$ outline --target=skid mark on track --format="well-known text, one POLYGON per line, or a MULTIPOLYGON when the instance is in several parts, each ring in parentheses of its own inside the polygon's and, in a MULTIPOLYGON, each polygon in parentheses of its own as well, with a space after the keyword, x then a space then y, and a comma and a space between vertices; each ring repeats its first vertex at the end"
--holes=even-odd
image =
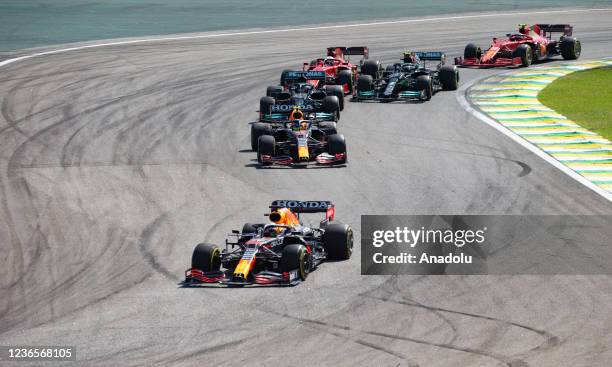
POLYGON ((362 333, 368 335, 388 338, 400 341, 404 341, 434 347, 472 354, 493 359, 509 367, 524 367, 529 366, 524 361, 511 359, 505 356, 495 353, 468 347, 462 347, 445 343, 437 343, 415 338, 396 335, 370 330, 360 329, 342 325, 294 316, 286 314, 279 313, 276 315, 295 320, 304 323, 324 326, 336 329, 362 333))

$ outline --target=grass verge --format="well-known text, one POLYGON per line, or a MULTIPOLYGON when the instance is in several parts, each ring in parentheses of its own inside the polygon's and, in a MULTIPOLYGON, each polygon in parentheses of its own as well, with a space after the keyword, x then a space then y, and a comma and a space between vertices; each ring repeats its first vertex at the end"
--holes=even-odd
POLYGON ((612 66, 584 71, 576 72, 556 80, 539 93, 538 98, 541 103, 551 108, 584 127, 612 141, 612 66))

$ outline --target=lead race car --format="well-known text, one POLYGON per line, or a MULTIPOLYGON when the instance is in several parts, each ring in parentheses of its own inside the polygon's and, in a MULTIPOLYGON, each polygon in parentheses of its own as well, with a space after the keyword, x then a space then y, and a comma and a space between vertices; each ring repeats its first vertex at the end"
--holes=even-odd
POLYGON ((406 51, 401 63, 397 63, 387 66, 384 71, 380 70, 374 76, 360 74, 357 85, 357 89, 352 101, 379 101, 384 102, 416 100, 427 101, 437 92, 443 90, 456 90, 459 82, 459 73, 456 67, 451 65, 445 65, 445 53, 436 51, 420 52, 406 51), (426 61, 440 61, 434 70, 427 67, 426 61))
POLYGON ((473 43, 468 44, 465 48, 463 58, 459 57, 455 59, 455 64, 464 67, 486 68, 491 67, 528 67, 534 62, 542 61, 560 55, 566 60, 577 60, 581 53, 581 42, 573 36, 573 27, 568 24, 536 24, 531 27, 525 24, 519 24, 519 33, 513 34, 507 34, 505 39, 494 38, 490 47, 483 52, 480 47, 473 43), (561 33, 559 40, 553 39, 553 33, 561 33))
POLYGON ((348 158, 345 139, 343 135, 337 133, 336 123, 332 121, 321 121, 314 118, 306 119, 304 115, 299 108, 294 108, 288 120, 275 123, 253 123, 251 130, 251 141, 257 138, 257 160, 262 166, 276 165, 300 167, 305 167, 314 162, 322 165, 347 164, 348 158))
POLYGON ((191 268, 185 272, 184 286, 212 283, 229 286, 264 285, 295 285, 307 278, 308 274, 326 260, 346 260, 351 257, 353 246, 353 231, 349 225, 335 222, 335 206, 329 201, 313 201, 275 200, 270 206, 271 212, 267 215, 271 223, 244 224, 242 231, 235 230, 229 235, 223 250, 215 244, 199 243, 193 251, 191 268), (300 216, 305 213, 325 213, 325 217, 316 228, 304 225, 300 216))

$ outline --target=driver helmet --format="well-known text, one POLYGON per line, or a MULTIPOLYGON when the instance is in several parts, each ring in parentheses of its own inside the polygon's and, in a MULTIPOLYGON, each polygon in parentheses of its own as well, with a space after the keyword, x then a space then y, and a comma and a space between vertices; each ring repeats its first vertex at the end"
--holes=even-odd
POLYGON ((519 31, 521 34, 528 35, 530 33, 531 29, 530 29, 529 25, 525 24, 519 24, 519 31))
POLYGON ((289 119, 291 121, 299 121, 304 119, 304 115, 302 111, 298 108, 294 108, 290 114, 289 119))
POLYGON ((334 65, 334 59, 335 61, 334 57, 330 56, 327 56, 324 61, 325 65, 332 66, 334 65))
POLYGON ((404 62, 413 64, 417 64, 420 62, 420 58, 413 52, 409 52, 411 53, 406 53, 404 58, 404 62))
POLYGON ((306 120, 294 120, 291 125, 291 129, 294 131, 297 131, 306 130, 308 126, 308 124, 306 120))
POLYGON ((296 93, 309 93, 312 88, 313 87, 309 84, 305 82, 301 83, 298 83, 294 85, 293 90, 296 93))
POLYGON ((263 232, 264 237, 276 237, 282 233, 285 229, 283 227, 271 226, 270 226, 265 229, 264 234, 263 232))

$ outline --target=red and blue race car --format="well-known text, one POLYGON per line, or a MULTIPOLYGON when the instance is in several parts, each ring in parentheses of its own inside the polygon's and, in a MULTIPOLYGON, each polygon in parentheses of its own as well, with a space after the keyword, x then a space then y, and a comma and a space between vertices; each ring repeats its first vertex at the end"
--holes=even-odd
POLYGON ((505 39, 494 38, 490 48, 484 51, 472 42, 465 47, 463 58, 459 57, 455 59, 455 64, 460 66, 484 68, 491 67, 526 67, 536 62, 548 59, 554 56, 560 55, 566 60, 574 60, 579 58, 581 51, 581 43, 577 38, 572 37, 573 27, 568 24, 536 24, 531 27, 525 24, 519 24, 519 33, 513 34, 507 34, 505 39), (563 33, 558 40, 553 39, 553 33, 563 33))

